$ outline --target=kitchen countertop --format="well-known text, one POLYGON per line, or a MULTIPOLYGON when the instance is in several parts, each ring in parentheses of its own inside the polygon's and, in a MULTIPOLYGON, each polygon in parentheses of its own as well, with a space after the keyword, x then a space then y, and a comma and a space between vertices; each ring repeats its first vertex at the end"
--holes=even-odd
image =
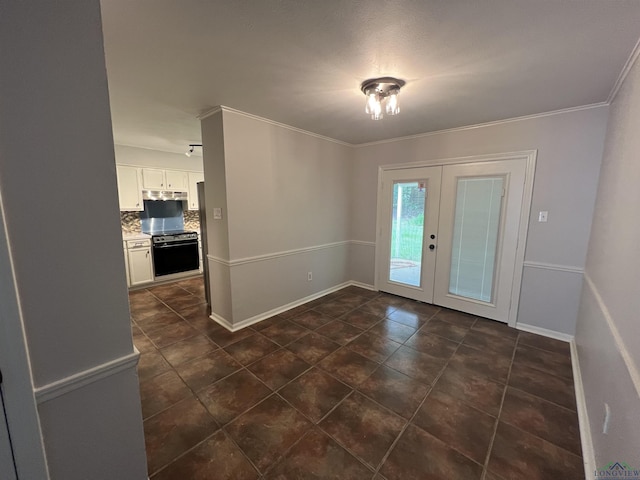
POLYGON ((143 233, 132 233, 130 234, 123 234, 123 240, 126 241, 131 240, 135 240, 150 239, 151 235, 143 233))

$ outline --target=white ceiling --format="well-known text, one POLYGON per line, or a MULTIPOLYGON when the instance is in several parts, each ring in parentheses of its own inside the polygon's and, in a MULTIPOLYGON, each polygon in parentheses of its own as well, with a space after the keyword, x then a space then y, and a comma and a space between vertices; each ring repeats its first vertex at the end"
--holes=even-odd
POLYGON ((640 35, 640 0, 216 0, 102 0, 102 8, 108 78, 116 143, 184 153, 188 144, 200 142, 200 125, 196 115, 222 105, 350 143, 356 144, 598 103, 606 102, 640 35), (374 122, 364 112, 365 98, 359 88, 362 80, 387 74, 407 81, 400 95, 401 115, 374 122))

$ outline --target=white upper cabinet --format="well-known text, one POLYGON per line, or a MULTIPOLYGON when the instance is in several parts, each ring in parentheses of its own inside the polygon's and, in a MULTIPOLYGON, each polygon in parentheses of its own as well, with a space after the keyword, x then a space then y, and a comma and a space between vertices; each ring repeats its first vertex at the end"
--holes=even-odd
POLYGON ((117 181, 120 211, 142 211, 144 208, 142 196, 141 179, 140 169, 135 167, 127 166, 117 166, 117 181))
POLYGON ((188 175, 189 188, 188 189, 188 210, 198 210, 198 200, 197 183, 204 181, 204 172, 189 172, 188 175))
POLYGON ((165 171, 160 169, 144 168, 142 170, 142 184, 144 189, 151 190, 166 190, 165 171))
POLYGON ((167 189, 171 191, 188 192, 189 188, 189 172, 179 171, 166 170, 165 173, 167 189))

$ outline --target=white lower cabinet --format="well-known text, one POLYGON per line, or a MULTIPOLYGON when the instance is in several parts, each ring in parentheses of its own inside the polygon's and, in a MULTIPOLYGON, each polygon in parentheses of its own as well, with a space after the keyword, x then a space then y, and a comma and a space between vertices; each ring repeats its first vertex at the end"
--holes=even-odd
POLYGON ((153 282, 154 278, 151 249, 151 243, 149 239, 143 240, 133 240, 127 241, 127 250, 129 277, 129 286, 133 286, 153 282))

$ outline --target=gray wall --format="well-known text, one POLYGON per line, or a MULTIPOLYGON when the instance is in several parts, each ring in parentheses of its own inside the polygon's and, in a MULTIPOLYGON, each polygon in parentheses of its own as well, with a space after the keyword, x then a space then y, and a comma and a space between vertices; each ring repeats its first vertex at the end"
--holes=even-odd
MULTIPOLYGON (((491 125, 449 131, 400 140, 357 147, 355 151, 351 207, 351 238, 368 242, 375 241, 377 177, 379 165, 415 162, 436 163, 439 159, 528 150, 538 150, 531 215, 530 219, 518 323, 572 335, 574 331, 587 246, 607 118, 607 106, 526 119, 506 121, 491 125), (537 217, 540 210, 550 211, 548 223, 537 223, 537 217)), ((374 261, 374 249, 364 244, 352 246, 356 254, 352 262, 352 278, 371 284, 375 283, 371 266, 374 261)))
POLYGON ((636 61, 611 106, 597 197, 585 271, 586 282, 583 289, 576 334, 576 340, 597 466, 601 467, 612 461, 625 461, 635 467, 640 467, 640 351, 637 345, 640 335, 640 322, 638 318, 640 310, 640 224, 638 210, 640 203, 640 63, 636 61), (611 421, 608 435, 603 433, 604 403, 611 407, 611 421))
MULTIPOLYGON (((99 1, 52 2, 36 0, 29 2, 3 2, 0 17, 0 158, 0 189, 15 283, 1 283, 0 300, 17 301, 20 309, 2 319, 25 333, 34 390, 54 392, 47 401, 40 397, 38 411, 50 473, 53 479, 147 478, 139 395, 134 364, 114 376, 107 373, 84 384, 73 381, 76 375, 88 380, 90 372, 103 371, 106 364, 134 357, 133 352, 118 209, 114 155, 102 37, 99 1), (53 389, 57 382, 70 387, 69 393, 53 389), (75 215, 64 215, 71 208, 75 215)), ((16 355, 2 366, 6 392, 12 391, 17 372, 25 370, 24 359, 16 355)), ((10 427, 17 429, 34 418, 16 418, 17 411, 9 406, 10 427)), ((2 261, 3 279, 9 277, 11 266, 2 261)), ((26 403, 34 401, 34 391, 23 399, 26 403)))

